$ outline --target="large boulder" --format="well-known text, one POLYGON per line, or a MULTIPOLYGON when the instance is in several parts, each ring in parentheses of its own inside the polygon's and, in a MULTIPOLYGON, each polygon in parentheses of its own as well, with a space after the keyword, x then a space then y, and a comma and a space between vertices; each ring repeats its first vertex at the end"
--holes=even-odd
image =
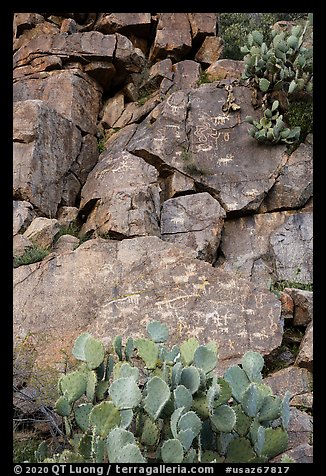
POLYGON ((253 282, 269 287, 273 282, 288 279, 293 282, 305 282, 305 275, 301 272, 312 273, 312 262, 311 241, 306 242, 307 236, 311 236, 312 230, 309 225, 311 221, 311 213, 305 212, 285 212, 259 214, 226 220, 224 226, 221 242, 221 255, 216 266, 221 266, 226 270, 236 271, 253 282), (306 231, 303 236, 300 232, 300 223, 306 224, 306 231), (288 273, 285 277, 284 266, 287 266, 288 273), (300 256, 300 250, 304 254, 300 256), (291 227, 286 225, 292 223, 291 227), (300 269, 300 273, 296 272, 300 269))
POLYGON ((161 229, 162 239, 169 242, 187 246, 196 250, 198 258, 210 262, 214 261, 220 241, 221 233, 226 213, 217 200, 212 197, 206 192, 194 194, 173 198, 165 201, 162 207, 161 220, 161 229))
POLYGON ((248 135, 248 126, 243 119, 248 115, 258 116, 259 112, 255 111, 251 105, 251 90, 244 86, 233 86, 220 83, 205 84, 189 92, 177 91, 171 94, 149 114, 139 127, 126 148, 132 153, 138 155, 160 167, 163 163, 188 175, 214 194, 227 212, 240 210, 247 211, 257 210, 267 193, 273 185, 288 157, 284 145, 269 146, 260 144, 248 135))
POLYGON ((86 330, 102 339, 107 345, 118 333, 124 337, 144 335, 146 325, 150 320, 157 319, 168 324, 171 331, 170 344, 177 343, 192 336, 198 338, 201 342, 216 341, 219 351, 219 359, 222 364, 238 361, 247 349, 254 350, 267 354, 282 343, 282 326, 280 320, 280 303, 273 294, 268 291, 254 286, 232 274, 214 268, 206 262, 195 259, 195 251, 165 242, 156 237, 140 237, 121 241, 100 239, 88 240, 72 252, 57 256, 51 256, 46 261, 28 266, 22 266, 14 270, 14 337, 23 338, 30 332, 43 336, 38 350, 41 354, 49 357, 51 349, 55 349, 59 341, 61 348, 72 344, 68 339, 86 330))
POLYGON ((70 70, 58 70, 49 72, 42 76, 24 79, 15 83, 13 87, 13 95, 14 101, 34 100, 42 100, 46 102, 48 106, 52 108, 66 118, 70 120, 84 132, 92 134, 96 134, 97 130, 96 124, 100 106, 101 90, 94 80, 77 69, 70 70))
POLYGON ((158 23, 155 38, 149 54, 150 61, 155 61, 169 57, 177 61, 182 59, 190 52, 192 44, 192 39, 188 17, 186 13, 158 13, 158 23))
POLYGON ((298 213, 289 215, 281 226, 271 235, 270 242, 270 252, 272 256, 273 267, 279 280, 284 280, 292 282, 298 282, 306 284, 313 282, 313 217, 312 213, 298 213))
POLYGON ((268 194, 261 206, 260 211, 263 212, 281 209, 301 208, 312 197, 313 185, 313 149, 312 145, 301 143, 299 147, 290 155, 286 164, 283 168, 273 187, 268 194))
POLYGON ((113 233, 125 236, 134 236, 153 235, 160 236, 159 222, 160 206, 160 188, 158 182, 158 171, 142 159, 124 150, 115 153, 109 149, 101 154, 100 160, 89 175, 87 180, 81 192, 81 199, 80 208, 85 209, 92 208, 83 227, 81 232, 95 231, 99 234, 113 233))
POLYGON ((82 141, 81 133, 74 124, 42 101, 36 100, 28 100, 14 103, 14 144, 13 153, 14 157, 13 168, 13 187, 14 197, 28 201, 41 212, 47 216, 55 216, 64 189, 65 177, 80 152, 82 141))

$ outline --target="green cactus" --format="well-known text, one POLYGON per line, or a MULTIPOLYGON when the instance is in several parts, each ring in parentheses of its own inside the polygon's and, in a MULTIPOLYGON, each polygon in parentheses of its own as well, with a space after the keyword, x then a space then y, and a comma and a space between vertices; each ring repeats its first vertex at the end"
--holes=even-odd
POLYGON ((125 378, 130 377, 134 378, 135 382, 138 382, 139 378, 139 370, 137 367, 133 367, 128 363, 123 363, 120 368, 119 371, 119 378, 125 378))
POLYGON ((74 412, 75 420, 77 424, 81 429, 82 431, 86 432, 88 428, 89 424, 89 415, 92 409, 93 409, 93 405, 90 403, 83 403, 76 407, 75 406, 74 412))
POLYGON ((118 455, 117 462, 116 460, 117 463, 130 464, 146 463, 146 460, 141 453, 140 449, 139 448, 136 444, 126 444, 120 451, 118 455))
POLYGON ((144 424, 141 437, 141 443, 147 446, 155 446, 159 438, 160 434, 160 429, 157 423, 149 417, 145 417, 144 422, 144 424))
POLYGON ((72 407, 68 399, 65 395, 63 395, 59 397, 59 398, 55 403, 55 410, 58 415, 63 416, 69 416, 72 410, 72 407))
POLYGON ((242 396, 241 403, 242 408, 246 414, 251 417, 255 417, 255 416, 259 411, 263 403, 264 399, 264 394, 256 383, 251 383, 244 392, 242 396))
POLYGON ((144 360, 145 364, 148 369, 154 369, 156 366, 158 358, 159 350, 156 344, 152 341, 148 339, 144 339, 143 338, 139 339, 135 339, 134 343, 140 357, 144 360))
POLYGON ((246 374, 244 370, 239 367, 238 365, 234 365, 229 368, 224 374, 224 380, 231 386, 232 395, 236 400, 237 402, 241 402, 244 393, 248 387, 250 383, 249 379, 246 374))
POLYGON ((219 396, 215 401, 215 406, 221 405, 227 403, 230 399, 232 395, 232 393, 231 388, 229 384, 226 380, 222 378, 217 378, 217 383, 219 386, 220 391, 219 396))
POLYGON ((121 419, 120 415, 119 410, 113 403, 108 401, 105 401, 95 406, 94 406, 89 415, 89 422, 90 426, 94 428, 95 434, 103 438, 107 436, 111 429, 120 424, 121 419))
POLYGON ((263 403, 260 409, 259 416, 259 421, 261 422, 265 421, 274 420, 280 417, 281 415, 281 409, 282 401, 280 397, 271 395, 269 395, 264 397, 263 403))
POLYGON ((123 409, 125 410, 120 410, 120 415, 121 419, 120 426, 121 428, 126 429, 130 426, 133 420, 134 413, 132 409, 123 409))
POLYGON ((109 382, 105 380, 97 383, 95 390, 95 394, 96 398, 97 401, 105 399, 106 395, 107 395, 109 386, 109 382))
POLYGON ((162 323, 158 321, 152 321, 147 324, 147 329, 146 327, 147 332, 152 340, 156 343, 162 343, 166 342, 169 336, 169 330, 167 325, 162 323))
POLYGON ((215 352, 204 345, 200 345, 202 346, 197 347, 194 353, 193 361, 195 366, 198 368, 203 370, 206 374, 215 369, 215 368, 217 364, 217 357, 216 352, 215 352))
POLYGON ((281 418, 282 426, 284 430, 287 430, 291 416, 289 401, 290 403, 291 393, 287 391, 284 396, 281 403, 281 418))
POLYGON ((236 422, 236 414, 234 410, 227 405, 221 405, 214 409, 214 413, 210 417, 211 422, 215 430, 226 433, 230 432, 234 429, 236 422))
POLYGON ((95 396, 95 392, 97 384, 97 377, 96 372, 92 371, 89 371, 87 375, 86 395, 88 399, 88 400, 93 401, 95 396))
POLYGON ((88 460, 92 458, 92 435, 85 433, 81 438, 78 445, 78 453, 86 460, 88 460))
POLYGON ((226 455, 225 463, 250 463, 256 456, 256 455, 248 439, 244 437, 240 437, 232 440, 228 445, 226 455))
POLYGON ((235 423, 234 429, 239 435, 240 436, 246 436, 250 428, 252 421, 252 419, 246 415, 242 409, 240 404, 234 406, 231 408, 235 411, 236 417, 236 425, 235 423))
POLYGON ((193 404, 193 400, 192 393, 183 385, 178 385, 174 391, 173 393, 174 395, 174 400, 175 408, 184 407, 186 411, 190 410, 193 404))
POLYGON ((183 447, 178 439, 169 439, 163 443, 161 450, 161 454, 162 460, 165 463, 180 463, 183 461, 184 455, 183 447))
POLYGON ((118 463, 118 458, 122 448, 129 444, 134 444, 136 440, 132 432, 119 428, 113 428, 109 433, 107 439, 107 447, 108 455, 110 463, 118 463))
POLYGON ((78 371, 74 371, 63 376, 59 379, 59 388, 62 394, 66 396, 69 402, 72 403, 79 399, 86 391, 87 381, 83 372, 78 371))
POLYGON ((125 349, 125 356, 127 361, 130 361, 133 354, 134 348, 135 348, 134 341, 132 337, 129 337, 126 342, 125 349))
MULTIPOLYGON (((251 382, 262 382, 262 377, 261 371, 264 365, 264 360, 262 356, 257 352, 247 351, 241 360, 241 365, 243 369, 246 373, 248 377, 251 382)), ((270 114, 276 110, 278 101, 274 101, 270 114)))
POLYGON ((172 388, 174 388, 178 385, 179 385, 181 378, 181 374, 183 369, 182 364, 181 362, 177 362, 173 365, 172 370, 171 380, 172 388))
POLYGON ((141 402, 142 396, 141 392, 135 380, 134 376, 124 378, 120 378, 112 382, 109 390, 109 394, 112 400, 116 407, 122 410, 125 409, 131 409, 137 406, 141 402))
POLYGON ((188 366, 192 364, 194 356, 195 350, 199 347, 199 343, 197 339, 192 337, 186 341, 181 344, 180 349, 181 358, 184 365, 188 366))
POLYGON ((144 408, 147 413, 155 420, 159 417, 161 412, 168 401, 171 393, 169 387, 164 380, 158 377, 153 377, 147 382, 146 387, 147 394, 144 400, 144 408))
POLYGON ((88 333, 82 333, 76 340, 73 347, 72 352, 75 358, 82 361, 86 361, 85 350, 85 345, 86 341, 92 336, 88 333))
MULTIPOLYGON (((274 396, 270 387, 263 383, 262 374, 263 358, 255 352, 246 352, 240 363, 226 370, 223 378, 215 375, 217 359, 217 348, 214 341, 201 346, 194 338, 170 349, 162 342, 167 335, 166 328, 156 321, 153 325, 148 325, 148 332, 153 340, 145 339, 128 340, 129 350, 122 352, 122 341, 115 339, 115 348, 110 348, 104 356, 98 343, 90 334, 84 334, 75 341, 74 350, 76 358, 81 361, 78 369, 61 377, 58 383, 60 396, 56 403, 56 411, 63 417, 64 429, 73 450, 46 457, 43 461, 56 462, 67 462, 82 461, 96 463, 151 463, 155 462, 188 463, 206 462, 213 463, 243 462, 258 463, 264 462, 283 451, 287 445, 287 428, 290 416, 289 393, 283 398, 274 396), (119 359, 116 363, 112 355, 118 350, 119 359)), ((264 116, 265 121, 270 121, 277 112, 277 102, 264 116)))
POLYGON ((109 354, 107 361, 106 369, 105 374, 105 380, 108 381, 109 381, 110 378, 114 368, 114 360, 112 356, 110 355, 109 354))
POLYGON ((193 366, 189 366, 182 369, 180 379, 180 384, 184 385, 192 394, 196 393, 199 388, 200 384, 200 376, 199 372, 197 368, 193 366))
POLYGON ((48 455, 49 449, 47 443, 44 441, 40 443, 37 449, 34 453, 36 461, 39 463, 43 462, 44 460, 48 455))
POLYGON ((119 335, 115 337, 113 341, 113 346, 115 351, 118 356, 119 360, 121 361, 123 360, 122 349, 122 337, 119 335))
POLYGON ((265 428, 265 439, 263 447, 261 453, 266 456, 266 458, 270 459, 283 452, 287 449, 288 443, 288 435, 286 431, 279 427, 277 428, 265 428))

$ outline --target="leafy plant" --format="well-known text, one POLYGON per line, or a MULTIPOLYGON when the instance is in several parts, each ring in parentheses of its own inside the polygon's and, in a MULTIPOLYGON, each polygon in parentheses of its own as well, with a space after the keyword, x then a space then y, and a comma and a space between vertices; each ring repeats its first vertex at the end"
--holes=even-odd
POLYGON ((307 93, 311 93, 313 88, 313 49, 304 47, 303 42, 309 23, 308 19, 303 28, 300 24, 292 27, 291 32, 279 32, 276 30, 272 30, 272 40, 268 46, 264 39, 263 34, 256 29, 247 35, 247 44, 241 48, 241 52, 245 54, 244 61, 245 65, 244 69, 243 78, 251 80, 255 86, 265 93, 277 90, 281 90, 289 94, 305 90, 307 93))
POLYGON ((261 372, 265 359, 257 352, 246 352, 239 365, 234 365, 227 370, 222 378, 216 377, 217 353, 216 346, 212 343, 201 345, 194 337, 169 349, 165 344, 169 334, 167 326, 157 321, 151 321, 147 327, 149 338, 128 338, 124 347, 120 336, 116 337, 111 348, 106 352, 103 344, 88 333, 81 334, 75 342, 72 352, 75 358, 81 362, 79 368, 61 377, 58 383, 60 394, 55 406, 57 412, 63 419, 70 446, 63 453, 45 457, 44 443, 37 455, 40 462, 94 462, 129 463, 160 462, 167 463, 226 462, 265 462, 286 450, 288 441, 287 428, 290 416, 289 393, 283 398, 274 396, 270 387, 264 384, 261 372))
POLYGON ((265 109, 263 117, 258 121, 254 120, 251 116, 246 116, 245 121, 253 125, 254 126, 248 130, 249 134, 260 142, 267 143, 275 143, 282 142, 288 144, 292 144, 298 140, 300 136, 300 127, 296 126, 291 129, 287 128, 283 121, 283 117, 278 110, 279 103, 277 100, 273 102, 271 109, 267 108, 265 109))
POLYGON ((13 260, 13 267, 16 268, 23 265, 26 265, 38 262, 44 259, 50 252, 50 250, 48 249, 43 248, 37 245, 34 244, 28 247, 27 247, 25 252, 22 256, 16 257, 13 260))

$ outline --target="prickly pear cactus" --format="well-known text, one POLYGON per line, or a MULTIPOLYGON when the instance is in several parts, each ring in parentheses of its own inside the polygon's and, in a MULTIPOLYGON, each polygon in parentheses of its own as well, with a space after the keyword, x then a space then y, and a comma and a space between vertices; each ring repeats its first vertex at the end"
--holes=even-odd
POLYGON ((86 332, 78 337, 73 348, 73 354, 80 363, 79 368, 61 377, 58 383, 60 395, 55 405, 56 412, 62 417, 70 447, 60 454, 45 457, 45 446, 40 447, 36 458, 49 462, 134 463, 201 463, 265 462, 286 450, 288 439, 286 430, 290 420, 289 392, 283 398, 273 395, 271 388, 264 384, 261 371, 264 363, 263 357, 255 352, 247 352, 238 364, 227 369, 222 378, 217 375, 217 351, 215 343, 200 344, 196 339, 192 338, 171 349, 166 346, 168 330, 166 325, 156 321, 147 325, 147 332, 150 338, 127 339, 126 343, 118 336, 106 352, 102 343, 86 332))

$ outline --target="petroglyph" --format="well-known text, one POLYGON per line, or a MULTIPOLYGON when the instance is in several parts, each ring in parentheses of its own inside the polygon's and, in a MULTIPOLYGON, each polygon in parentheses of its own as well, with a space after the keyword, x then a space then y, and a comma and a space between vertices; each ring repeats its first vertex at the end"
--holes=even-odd
POLYGON ((228 154, 224 157, 222 157, 217 160, 217 162, 218 166, 227 165, 228 163, 233 161, 234 157, 232 154, 228 154))
POLYGON ((184 103, 184 99, 185 99, 183 94, 181 95, 177 93, 175 93, 168 97, 166 103, 164 107, 164 111, 172 112, 172 114, 178 114, 179 109, 183 109, 185 105, 184 103))

